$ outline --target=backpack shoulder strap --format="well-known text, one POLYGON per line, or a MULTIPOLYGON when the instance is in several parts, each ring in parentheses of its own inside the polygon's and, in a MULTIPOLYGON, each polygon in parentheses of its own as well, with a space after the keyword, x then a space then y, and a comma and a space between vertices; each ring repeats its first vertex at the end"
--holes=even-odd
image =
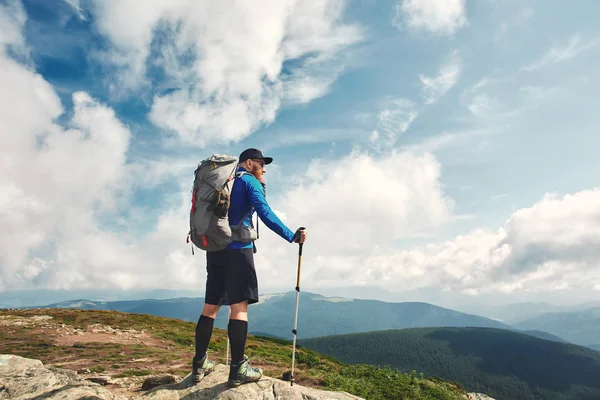
MULTIPOLYGON (((250 214, 254 208, 251 204, 249 209, 235 226, 237 228, 238 228, 242 225, 244 221, 250 214)), ((246 171, 245 170, 241 171, 237 171, 235 174, 236 179, 241 179, 243 175, 250 174, 246 171)), ((252 220, 251 223, 252 225, 252 220)))
POLYGON ((244 170, 242 171, 238 171, 235 173, 236 177, 236 178, 240 178, 244 175, 248 174, 250 173, 244 170))
MULTIPOLYGON (((236 172, 235 177, 241 179, 243 175, 251 175, 255 180, 256 178, 246 170, 236 172)), ((251 204, 249 211, 243 217, 236 226, 236 228, 239 228, 243 222, 250 214, 254 208, 251 204)), ((257 240, 259 237, 259 220, 257 216, 256 232, 257 234, 257 240)), ((257 248, 254 240, 252 243, 253 247, 253 253, 257 253, 257 248)), ((264 183, 260 182, 263 190, 264 195, 266 196, 266 187, 264 183)), ((254 228, 254 224, 252 219, 250 219, 251 226, 254 228)))

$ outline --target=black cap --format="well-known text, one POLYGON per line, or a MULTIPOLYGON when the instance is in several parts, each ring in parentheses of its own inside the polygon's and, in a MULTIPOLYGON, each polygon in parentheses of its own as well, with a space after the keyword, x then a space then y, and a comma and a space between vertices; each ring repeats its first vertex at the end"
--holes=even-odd
POLYGON ((248 159, 260 159, 264 160, 265 164, 270 164, 273 160, 273 158, 263 156, 263 154, 260 150, 252 148, 250 148, 245 150, 240 154, 239 159, 239 163, 241 163, 247 160, 248 159))

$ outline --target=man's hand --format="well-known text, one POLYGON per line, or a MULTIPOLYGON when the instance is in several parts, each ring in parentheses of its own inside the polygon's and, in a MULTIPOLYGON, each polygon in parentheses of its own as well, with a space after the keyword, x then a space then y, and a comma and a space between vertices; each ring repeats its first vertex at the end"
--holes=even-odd
POLYGON ((303 227, 299 228, 298 228, 294 235, 293 240, 293 242, 298 243, 300 244, 305 242, 307 238, 307 233, 305 228, 303 227))

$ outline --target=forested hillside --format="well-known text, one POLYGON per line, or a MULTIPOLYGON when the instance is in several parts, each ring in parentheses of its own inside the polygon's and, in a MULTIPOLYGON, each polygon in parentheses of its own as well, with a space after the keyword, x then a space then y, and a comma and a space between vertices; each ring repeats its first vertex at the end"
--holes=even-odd
POLYGON ((497 399, 552 400, 600 400, 600 352, 580 346, 537 338, 517 332, 491 328, 414 328, 332 336, 300 340, 300 344, 318 352, 329 355, 348 363, 363 363, 382 366, 387 365, 408 373, 414 369, 426 376, 436 376, 460 383, 470 391, 484 392, 497 399))

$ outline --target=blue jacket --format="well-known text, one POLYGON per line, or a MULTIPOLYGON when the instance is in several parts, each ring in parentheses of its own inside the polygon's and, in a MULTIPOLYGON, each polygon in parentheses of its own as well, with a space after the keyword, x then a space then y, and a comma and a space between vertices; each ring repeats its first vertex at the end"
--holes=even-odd
MULTIPOLYGON (((236 225, 252 206, 254 207, 250 215, 247 216, 243 223, 244 225, 251 226, 250 220, 256 212, 264 224, 273 231, 290 243, 292 243, 294 234, 278 217, 267 203, 263 186, 253 175, 247 173, 240 177, 236 177, 231 191, 230 204, 228 215, 230 225, 236 225)), ((252 248, 252 243, 245 243, 233 241, 227 248, 229 249, 252 248)), ((246 171, 242 168, 238 168, 237 172, 241 172, 246 171)))

